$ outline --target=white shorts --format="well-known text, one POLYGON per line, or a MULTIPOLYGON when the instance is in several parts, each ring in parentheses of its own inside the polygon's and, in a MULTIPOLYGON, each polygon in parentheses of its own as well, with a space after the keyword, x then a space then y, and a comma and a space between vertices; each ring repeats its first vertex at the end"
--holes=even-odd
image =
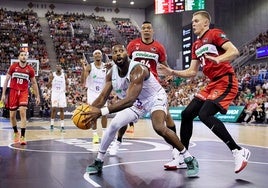
POLYGON ((52 107, 63 108, 67 107, 67 103, 66 96, 65 92, 53 92, 52 90, 51 97, 51 105, 52 107))
MULTIPOLYGON (((87 103, 90 105, 93 103, 100 94, 101 93, 90 92, 88 89, 87 91, 87 103)), ((107 102, 106 102, 104 106, 107 106, 107 102)))
POLYGON ((136 100, 136 101, 130 109, 134 111, 139 117, 139 118, 143 117, 146 113, 151 113, 157 110, 161 110, 165 112, 167 115, 167 104, 168 106, 167 95, 163 88, 154 96, 147 98, 143 100, 136 100))

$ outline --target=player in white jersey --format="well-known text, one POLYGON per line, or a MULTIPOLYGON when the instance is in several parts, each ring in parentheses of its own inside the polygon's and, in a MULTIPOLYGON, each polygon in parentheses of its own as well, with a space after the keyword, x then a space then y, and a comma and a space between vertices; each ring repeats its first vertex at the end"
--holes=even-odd
MULTIPOLYGON (((86 64, 83 60, 83 66, 82 64, 83 69, 81 77, 81 81, 83 85, 84 84, 87 89, 87 103, 90 104, 98 97, 102 90, 105 83, 106 73, 106 69, 103 62, 102 61, 102 52, 99 50, 95 50, 93 53, 94 62, 89 64, 86 64)), ((97 122, 96 120, 92 129, 93 133, 93 138, 92 142, 95 143, 99 143, 99 137, 97 133, 97 122)), ((102 115, 101 120, 102 127, 103 135, 107 126, 107 117, 102 115)))
POLYGON ((57 109, 59 109, 60 113, 60 120, 61 132, 65 132, 64 125, 64 108, 68 107, 67 106, 66 93, 66 89, 68 85, 68 81, 66 76, 64 73, 60 64, 57 64, 56 67, 56 72, 52 72, 49 78, 48 85, 49 88, 51 88, 51 119, 50 130, 53 131, 54 127, 54 123, 56 115, 57 109))
POLYGON ((117 112, 107 129, 105 134, 102 139, 97 158, 93 163, 87 167, 86 171, 90 174, 100 173, 102 170, 103 162, 106 151, 113 140, 118 130, 125 125, 131 122, 135 122, 149 112, 154 130, 158 134, 164 138, 166 142, 170 144, 181 152, 187 165, 187 175, 192 177, 197 176, 199 169, 197 160, 190 154, 182 144, 175 132, 169 129, 165 125, 165 121, 167 113, 167 95, 164 89, 150 71, 147 67, 138 62, 129 59, 127 53, 126 48, 122 45, 115 45, 112 49, 112 58, 115 64, 108 73, 106 77, 106 83, 100 95, 92 104, 92 110, 82 114, 87 115, 84 123, 90 123, 102 115, 105 115, 117 112), (103 107, 109 96, 113 90, 121 100, 105 107, 103 107))

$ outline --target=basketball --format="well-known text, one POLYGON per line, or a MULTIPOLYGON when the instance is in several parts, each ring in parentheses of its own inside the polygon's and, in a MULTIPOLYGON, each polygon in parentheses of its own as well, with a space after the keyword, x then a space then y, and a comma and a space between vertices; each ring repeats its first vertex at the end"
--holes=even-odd
POLYGON ((81 113, 90 111, 91 107, 91 106, 87 104, 83 104, 79 106, 74 110, 71 120, 72 118, 73 123, 80 129, 86 130, 92 128, 90 127, 93 125, 89 124, 88 125, 83 122, 82 122, 85 118, 86 116, 85 115, 81 115, 81 113))

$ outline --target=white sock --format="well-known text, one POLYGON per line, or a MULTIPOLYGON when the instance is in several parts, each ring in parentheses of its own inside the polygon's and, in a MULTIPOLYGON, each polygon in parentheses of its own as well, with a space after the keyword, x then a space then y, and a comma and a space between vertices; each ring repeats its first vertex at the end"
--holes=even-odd
POLYGON ((54 119, 51 119, 51 125, 55 126, 54 125, 54 119))
POLYGON ((104 135, 105 134, 106 128, 102 128, 102 135, 104 135))
POLYGON ((180 150, 180 154, 183 155, 183 158, 192 157, 193 159, 192 155, 188 152, 188 149, 187 151, 185 147, 181 152, 180 150))
POLYGON ((94 135, 98 135, 97 132, 97 130, 92 130, 93 134, 94 135))
POLYGON ((61 127, 64 127, 64 120, 62 120, 60 121, 61 127))
POLYGON ((102 162, 104 159, 105 153, 98 152, 97 158, 101 160, 102 162))

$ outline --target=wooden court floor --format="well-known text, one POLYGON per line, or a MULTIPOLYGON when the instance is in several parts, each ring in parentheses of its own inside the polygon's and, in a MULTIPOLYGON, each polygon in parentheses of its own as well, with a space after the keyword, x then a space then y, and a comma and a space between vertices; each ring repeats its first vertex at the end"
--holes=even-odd
MULTIPOLYGON (((163 165, 171 159, 171 147, 160 137, 153 131, 149 120, 141 120, 135 124, 134 134, 127 134, 117 156, 106 156, 102 174, 92 175, 85 174, 85 169, 96 157, 99 144, 92 144, 92 132, 89 130, 80 130, 75 127, 70 120, 65 120, 66 129, 66 133, 61 133, 57 126, 60 122, 56 122, 56 129, 51 133, 49 129, 50 124, 49 120, 33 119, 28 122, 26 137, 28 142, 26 146, 12 143, 12 130, 8 119, 0 118, 0 188, 88 188, 101 187, 130 188, 144 187, 169 188, 173 187, 198 188, 230 188, 239 187, 266 188, 268 183, 268 125, 253 125, 247 126, 240 124, 226 123, 227 128, 239 144, 251 150, 251 157, 248 165, 245 170, 238 174, 234 174, 234 165, 232 154, 228 149, 206 126, 199 122, 195 122, 193 136, 191 143, 190 151, 198 160, 200 167, 200 172, 198 178, 187 178, 184 169, 180 169, 173 171, 164 170, 163 165)), ((180 122, 176 120, 177 131, 179 132, 180 122)), ((99 135, 103 134, 99 125, 98 131, 99 135)))

